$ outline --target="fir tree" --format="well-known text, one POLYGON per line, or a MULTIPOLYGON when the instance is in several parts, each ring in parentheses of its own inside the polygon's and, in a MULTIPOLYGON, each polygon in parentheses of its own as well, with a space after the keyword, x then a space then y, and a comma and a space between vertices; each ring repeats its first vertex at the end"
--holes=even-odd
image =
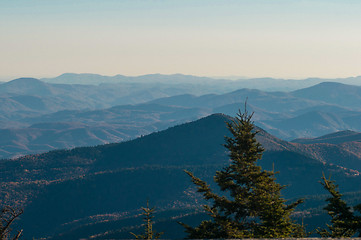
POLYGON ((145 227, 144 232, 143 234, 137 235, 133 233, 130 233, 137 239, 157 239, 164 233, 158 233, 154 231, 153 230, 153 223, 154 223, 152 219, 154 218, 153 213, 155 209, 153 206, 153 208, 149 208, 149 201, 147 201, 147 205, 144 209, 144 207, 142 207, 143 213, 141 214, 145 217, 143 217, 143 221, 145 222, 144 227, 145 227))
POLYGON ((204 221, 195 228, 182 224, 186 229, 189 238, 273 238, 300 237, 304 236, 304 231, 302 227, 291 220, 290 216, 294 209, 303 200, 301 200, 286 206, 286 200, 282 198, 280 191, 284 187, 275 182, 275 172, 263 170, 257 163, 262 156, 264 150, 255 137, 258 132, 254 130, 254 125, 252 119, 252 114, 248 114, 246 108, 244 113, 239 112, 234 120, 226 124, 233 137, 225 137, 226 144, 224 146, 229 150, 229 154, 231 161, 230 165, 221 170, 216 172, 214 179, 221 191, 225 192, 224 197, 214 193, 206 182, 196 177, 190 172, 186 171, 198 189, 198 192, 202 193, 205 199, 212 202, 211 206, 205 205, 204 209, 210 216, 212 220, 204 221))
MULTIPOLYGON (((323 237, 339 238, 350 237, 355 236, 356 232, 360 230, 359 226, 361 221, 360 217, 354 215, 354 213, 344 200, 341 199, 342 195, 338 189, 338 185, 334 184, 336 183, 330 179, 331 178, 327 179, 323 173, 321 185, 331 194, 331 197, 327 198, 328 205, 324 209, 327 211, 331 218, 331 224, 327 224, 327 229, 318 229, 317 232, 323 237)), ((360 205, 355 207, 355 210, 360 210, 360 205)))

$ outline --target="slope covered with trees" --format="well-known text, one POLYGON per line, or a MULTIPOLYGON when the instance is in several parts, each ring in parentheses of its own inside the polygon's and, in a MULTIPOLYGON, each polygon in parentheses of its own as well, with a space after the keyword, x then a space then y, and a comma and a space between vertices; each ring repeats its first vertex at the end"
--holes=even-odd
MULTIPOLYGON (((127 142, 66 150, 59 150, 37 155, 31 155, 12 160, 4 160, 0 161, 1 193, 1 203, 25 207, 21 221, 25 237, 37 237, 69 233, 69 239, 78 231, 76 236, 88 237, 90 233, 87 227, 93 226, 94 235, 117 229, 112 223, 123 222, 123 226, 134 226, 137 211, 147 198, 168 219, 184 216, 194 212, 203 202, 202 198, 195 194, 196 190, 183 171, 187 169, 203 180, 211 183, 214 172, 229 164, 227 153, 223 146, 224 136, 229 134, 225 124, 232 119, 219 113, 190 123, 180 125, 127 142), (43 225, 49 226, 44 230, 43 225), (124 222, 133 223, 128 225, 124 222)), ((290 143, 279 139, 258 128, 257 139, 266 149, 260 164, 266 170, 280 171, 277 177, 281 185, 289 185, 283 192, 285 199, 322 193, 322 186, 318 184, 322 172, 330 173, 344 191, 358 191, 359 174, 351 169, 321 161, 301 148, 302 144, 290 143)), ((157 227, 161 231, 166 231, 157 227)))

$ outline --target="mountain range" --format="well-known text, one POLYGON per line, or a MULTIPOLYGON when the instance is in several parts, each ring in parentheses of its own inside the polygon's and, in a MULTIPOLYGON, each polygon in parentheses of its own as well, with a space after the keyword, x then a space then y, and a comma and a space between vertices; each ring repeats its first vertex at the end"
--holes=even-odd
POLYGON ((41 80, 45 82, 63 84, 75 84, 94 85, 120 83, 144 83, 155 82, 159 84, 197 84, 202 86, 202 88, 212 89, 212 91, 216 93, 227 92, 237 89, 242 88, 257 89, 265 91, 291 91, 312 86, 324 82, 335 82, 353 85, 360 85, 361 76, 354 77, 330 79, 314 78, 309 78, 301 80, 289 79, 261 78, 241 78, 233 77, 233 80, 230 80, 226 77, 202 77, 189 75, 179 74, 166 75, 162 74, 152 74, 137 76, 127 76, 121 75, 109 76, 105 76, 97 74, 85 74, 65 73, 54 78, 42 78, 41 80))
POLYGON ((212 176, 229 162, 226 150, 222 145, 228 132, 226 125, 239 110, 252 112, 258 133, 256 138, 267 149, 259 163, 265 169, 278 171, 277 181, 287 186, 282 193, 286 199, 305 197, 306 201, 300 207, 294 216, 297 221, 302 221, 311 228, 325 224, 328 219, 322 210, 327 196, 319 182, 322 172, 336 181, 348 202, 354 204, 361 203, 361 192, 359 188, 361 165, 361 109, 359 104, 361 96, 360 78, 332 79, 281 80, 268 78, 234 81, 177 74, 173 75, 154 74, 136 77, 118 76, 111 77, 89 74, 64 74, 54 79, 43 79, 23 78, 0 84, 0 159, 0 203, 24 208, 24 213, 18 223, 24 230, 25 238, 70 239, 105 239, 130 238, 129 232, 139 232, 141 223, 140 208, 148 200, 157 207, 155 228, 166 232, 164 237, 173 238, 185 236, 177 221, 195 225, 207 217, 200 209, 204 202, 183 170, 189 170, 215 187, 212 176))
MULTIPOLYGON (((152 75, 144 77, 121 77, 114 83, 103 83, 96 85, 50 83, 51 79, 46 82, 35 79, 18 79, 0 85, 0 143, 0 158, 15 157, 32 153, 39 153, 51 150, 95 145, 128 140, 157 131, 163 130, 173 125, 195 120, 213 113, 221 113, 233 116, 238 110, 243 108, 246 100, 248 109, 255 112, 254 119, 256 124, 279 138, 286 140, 309 137, 315 137, 342 130, 361 131, 361 110, 358 104, 361 97, 361 87, 332 82, 324 82, 310 87, 289 92, 273 92, 244 88, 226 92, 219 80, 213 80, 206 86, 207 78, 179 75, 152 75), (218 94, 214 89, 218 86, 218 94)), ((66 74, 57 79, 77 80, 98 79, 98 76, 66 74)), ((242 86, 243 81, 237 81, 233 83, 242 86)))
MULTIPOLYGON (((130 229, 136 230, 135 226, 140 224, 138 210, 148 199, 159 211, 166 224, 173 226, 178 234, 182 234, 182 228, 175 223, 178 219, 193 221, 203 215, 196 215, 203 201, 183 170, 190 170, 197 176, 211 183, 213 174, 228 163, 227 153, 222 145, 228 132, 225 122, 230 121, 231 117, 221 114, 215 114, 192 122, 176 126, 129 141, 90 147, 75 148, 70 150, 57 150, 46 153, 0 161, 1 195, 2 203, 25 207, 19 224, 24 228, 25 237, 51 237, 55 239, 77 239, 82 238, 109 239, 110 234, 129 234, 130 229), (199 217, 191 218, 194 214, 199 217)), ((258 127, 257 140, 267 149, 259 163, 263 168, 278 171, 277 180, 288 187, 281 193, 288 199, 325 193, 318 182, 323 172, 337 181, 343 191, 358 191, 361 167, 361 150, 357 148, 360 138, 356 138, 357 133, 349 131, 336 133, 316 139, 300 139, 293 142, 288 142, 271 135, 258 127)), ((302 208, 300 213, 305 219, 314 219, 314 212, 302 208)), ((319 203, 312 209, 321 207, 319 203)))
POLYGON ((211 113, 205 109, 164 106, 153 104, 141 104, 136 106, 130 105, 125 105, 104 109, 88 111, 76 110, 67 110, 45 115, 40 117, 26 118, 23 122, 29 124, 29 127, 18 129, 0 129, 0 156, 5 157, 15 157, 15 153, 19 156, 32 153, 37 153, 57 149, 71 148, 79 146, 92 146, 106 143, 119 142, 132 139, 138 136, 145 135, 155 131, 163 130, 170 126, 197 119, 211 113))

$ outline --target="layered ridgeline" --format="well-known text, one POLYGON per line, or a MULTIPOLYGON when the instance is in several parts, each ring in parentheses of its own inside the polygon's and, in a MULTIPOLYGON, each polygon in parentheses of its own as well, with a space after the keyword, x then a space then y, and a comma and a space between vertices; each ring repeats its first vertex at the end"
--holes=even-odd
POLYGON ((210 111, 197 108, 188 108, 172 106, 166 106, 154 104, 140 104, 135 106, 131 105, 126 105, 118 106, 106 109, 87 111, 66 110, 38 117, 28 118, 23 120, 31 126, 24 128, 14 128, 0 129, 0 157, 13 157, 19 155, 44 152, 49 150, 71 148, 78 146, 92 146, 102 144, 122 141, 136 138, 138 136, 145 135, 171 126, 200 118, 210 114, 210 111))
POLYGON ((360 85, 360 76, 355 77, 331 79, 311 78, 300 80, 285 79, 263 78, 255 78, 249 79, 242 77, 232 77, 232 82, 225 77, 201 77, 189 75, 179 74, 166 75, 162 74, 152 74, 137 76, 127 76, 121 75, 109 76, 105 76, 97 74, 82 74, 66 73, 54 78, 44 78, 40 80, 51 83, 70 84, 82 84, 87 85, 91 84, 93 85, 106 84, 130 82, 133 83, 147 83, 151 82, 162 83, 170 83, 180 84, 189 83, 204 84, 208 86, 208 88, 217 88, 217 91, 222 90, 226 92, 236 88, 244 88, 257 89, 269 91, 291 91, 315 85, 324 82, 336 82, 354 85, 360 85))
MULTIPOLYGON (((182 123, 195 120, 213 113, 234 114, 247 98, 250 110, 255 112, 254 119, 257 125, 281 139, 290 140, 297 138, 314 137, 342 130, 361 131, 361 110, 357 103, 361 100, 361 87, 332 82, 328 82, 290 92, 268 92, 246 88, 246 81, 224 81, 180 75, 150 75, 143 78, 120 78, 116 81, 104 81, 98 85, 70 84, 54 84, 55 80, 47 79, 46 82, 35 79, 18 79, 0 85, 0 158, 10 158, 32 153, 39 153, 56 149, 66 149, 81 146, 91 146, 108 143, 125 141, 182 123)), ((99 79, 98 75, 61 75, 62 82, 79 79, 79 83, 83 83, 86 79, 99 79)), ((270 86, 275 80, 268 79, 270 86)), ((296 81, 300 84, 310 80, 296 81)))
MULTIPOLYGON (((2 204, 17 204, 25 208, 19 224, 23 227, 26 238, 51 236, 61 239, 71 239, 88 238, 92 236, 96 239, 102 239, 132 237, 129 232, 136 232, 140 229, 134 227, 141 223, 139 208, 145 205, 146 199, 158 209, 156 226, 158 231, 165 231, 164 238, 183 237, 183 228, 175 222, 180 220, 188 224, 198 224, 203 215, 196 214, 203 200, 183 170, 187 169, 211 184, 214 172, 229 163, 227 153, 223 146, 224 136, 229 134, 225 123, 231 118, 220 113, 196 121, 174 127, 126 142, 96 146, 54 151, 38 155, 31 155, 13 160, 4 160, 0 161, 1 193, 2 204)), ((360 150, 356 148, 342 148, 347 145, 341 140, 333 143, 321 142, 292 143, 281 140, 260 129, 258 139, 267 150, 259 164, 265 168, 280 171, 276 178, 279 182, 289 186, 282 192, 287 199, 306 196, 316 196, 325 192, 319 182, 322 172, 333 177, 341 187, 342 191, 354 192, 359 190, 361 163, 360 150), (321 154, 332 151, 333 159, 321 154), (335 163, 336 159, 345 159, 335 163), (351 157, 353 162, 349 165, 351 157)), ((298 214, 311 224, 321 225, 326 221, 318 216, 325 197, 310 197, 310 201, 305 203, 304 210, 298 214)), ((359 194, 355 193, 348 195, 357 202, 359 194)), ((345 141, 351 138, 344 137, 345 141)))

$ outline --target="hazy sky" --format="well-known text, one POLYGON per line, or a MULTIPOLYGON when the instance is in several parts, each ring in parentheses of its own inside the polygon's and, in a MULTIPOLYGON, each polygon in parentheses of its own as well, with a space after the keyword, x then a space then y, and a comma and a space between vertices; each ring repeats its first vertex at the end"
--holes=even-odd
POLYGON ((361 1, 339 0, 306 0, 248 0, 181 0, 177 1, 157 0, 0 0, 0 78, 7 78, 27 76, 38 77, 59 75, 66 72, 84 73, 137 75, 153 73, 162 73, 166 74, 179 73, 207 76, 230 76, 300 78, 311 77, 344 77, 361 75, 361 1))

